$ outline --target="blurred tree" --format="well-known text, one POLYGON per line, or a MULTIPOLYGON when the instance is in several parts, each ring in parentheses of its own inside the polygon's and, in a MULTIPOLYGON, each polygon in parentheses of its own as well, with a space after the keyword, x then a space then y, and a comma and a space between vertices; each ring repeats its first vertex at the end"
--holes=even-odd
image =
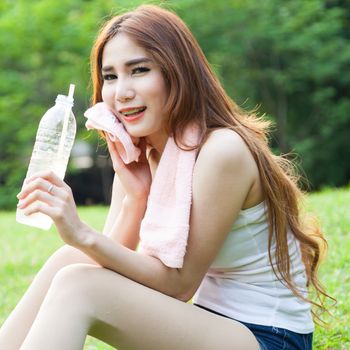
MULTIPOLYGON (((277 152, 295 151, 300 154, 302 165, 314 189, 327 185, 336 186, 346 185, 350 178, 350 170, 348 138, 350 123, 350 105, 349 82, 350 48, 349 41, 350 25, 348 0, 267 0, 263 1, 245 0, 174 0, 162 2, 179 13, 195 34, 208 58, 230 95, 242 106, 249 109, 259 105, 261 113, 265 113, 276 121, 276 131, 272 140, 277 152)), ((33 144, 37 126, 42 114, 53 104, 57 93, 66 93, 70 82, 77 84, 74 109, 78 123, 78 137, 87 138, 82 115, 89 103, 89 56, 92 43, 101 24, 106 18, 124 8, 128 8, 149 1, 79 0, 32 0, 1 0, 0 5, 0 138, 0 208, 14 207, 16 200, 15 195, 23 179, 33 144)), ((89 142, 96 142, 96 138, 90 137, 89 142)))
POLYGON ((322 186, 339 186, 346 185, 350 178, 349 145, 348 138, 350 127, 350 75, 345 73, 350 71, 349 19, 350 15, 349 2, 340 0, 284 0, 267 0, 259 2, 253 0, 212 2, 208 0, 183 1, 179 12, 191 25, 210 61, 221 78, 227 90, 238 103, 248 108, 253 108, 257 105, 261 106, 260 111, 266 113, 276 121, 276 130, 272 144, 282 152, 295 152, 300 155, 301 165, 310 180, 311 188, 316 189, 322 186))

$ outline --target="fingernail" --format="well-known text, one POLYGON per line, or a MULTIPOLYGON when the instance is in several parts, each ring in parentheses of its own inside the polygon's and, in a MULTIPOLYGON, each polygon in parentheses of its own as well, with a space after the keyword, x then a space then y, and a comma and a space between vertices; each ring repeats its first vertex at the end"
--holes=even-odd
POLYGON ((19 199, 21 197, 21 193, 23 192, 20 192, 15 196, 19 199))
POLYGON ((17 205, 18 208, 22 208, 23 205, 23 201, 21 200, 20 199, 17 205))

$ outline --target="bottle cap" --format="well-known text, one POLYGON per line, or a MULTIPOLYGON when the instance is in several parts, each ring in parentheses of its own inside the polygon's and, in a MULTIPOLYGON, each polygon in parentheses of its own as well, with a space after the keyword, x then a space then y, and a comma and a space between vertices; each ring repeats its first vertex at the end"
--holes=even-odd
POLYGON ((72 106, 73 106, 74 102, 74 98, 73 97, 75 86, 74 84, 70 84, 68 96, 60 94, 57 97, 55 102, 57 103, 58 102, 68 104, 72 106))

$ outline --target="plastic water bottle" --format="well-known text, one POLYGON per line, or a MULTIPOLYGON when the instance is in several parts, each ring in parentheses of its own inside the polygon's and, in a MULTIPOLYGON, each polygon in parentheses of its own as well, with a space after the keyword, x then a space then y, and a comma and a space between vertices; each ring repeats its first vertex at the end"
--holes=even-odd
MULTIPOLYGON (((40 171, 47 170, 52 170, 59 177, 63 180, 74 141, 76 132, 76 122, 72 111, 73 103, 74 85, 71 83, 68 96, 62 95, 58 95, 55 102, 55 105, 46 112, 40 121, 36 136, 36 139, 26 177, 27 178, 40 171)), ((27 216, 23 214, 23 210, 18 208, 16 214, 16 221, 20 223, 48 230, 52 224, 52 219, 47 215, 40 213, 35 213, 27 216)))

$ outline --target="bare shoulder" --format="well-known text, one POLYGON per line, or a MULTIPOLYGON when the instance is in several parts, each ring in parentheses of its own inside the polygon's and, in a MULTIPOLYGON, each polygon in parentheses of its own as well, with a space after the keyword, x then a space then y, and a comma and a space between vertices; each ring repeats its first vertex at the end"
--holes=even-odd
POLYGON ((233 167, 238 165, 241 167, 245 165, 248 166, 254 166, 255 163, 247 145, 239 134, 230 129, 219 129, 212 132, 201 149, 198 158, 199 162, 205 159, 210 159, 218 164, 222 164, 222 166, 233 167))
POLYGON ((260 202, 263 198, 263 193, 260 180, 260 176, 258 168, 253 156, 245 142, 239 134, 232 130, 228 129, 219 129, 212 132, 200 150, 194 170, 194 183, 198 182, 205 188, 212 187, 218 183, 222 186, 222 196, 226 195, 236 199, 236 203, 240 205, 240 208, 248 208, 260 202), (242 199, 239 202, 238 198, 242 199))

